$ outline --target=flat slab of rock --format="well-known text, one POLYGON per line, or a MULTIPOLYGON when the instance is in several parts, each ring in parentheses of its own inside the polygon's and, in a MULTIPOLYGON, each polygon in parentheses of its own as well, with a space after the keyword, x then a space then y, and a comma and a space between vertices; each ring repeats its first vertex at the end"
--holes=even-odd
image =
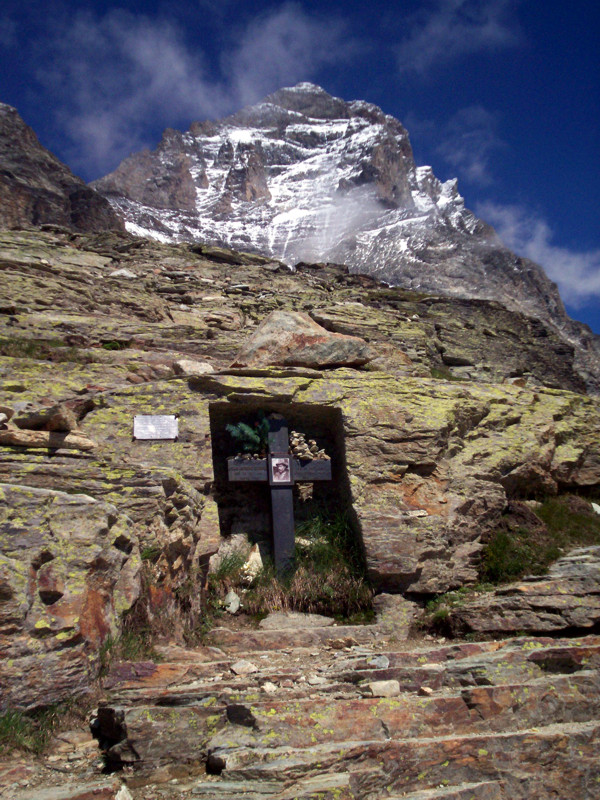
POLYGON ((235 674, 241 676, 246 675, 253 674, 259 671, 259 668, 254 664, 247 660, 243 659, 231 665, 231 671, 235 674))
POLYGON ((306 314, 295 312, 274 311, 265 319, 240 352, 231 366, 236 367, 263 366, 274 365, 308 367, 317 369, 321 367, 349 367, 362 366, 371 360, 372 354, 368 345, 362 338, 342 334, 332 333, 319 325, 306 314))
POLYGON ((375 597, 373 602, 378 624, 385 628, 386 632, 394 635, 397 639, 408 639, 411 628, 420 612, 418 604, 405 598, 401 595, 396 595, 381 593, 375 597))
POLYGON ((259 627, 264 630, 286 630, 291 629, 296 630, 309 628, 328 627, 333 626, 336 621, 332 618, 317 614, 308 614, 297 612, 273 612, 259 623, 259 627))

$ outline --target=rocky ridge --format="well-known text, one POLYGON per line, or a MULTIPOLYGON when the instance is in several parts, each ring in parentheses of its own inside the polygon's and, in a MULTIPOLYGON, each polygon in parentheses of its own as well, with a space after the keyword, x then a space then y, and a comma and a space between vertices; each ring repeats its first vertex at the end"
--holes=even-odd
POLYGON ((68 167, 41 145, 32 129, 26 125, 15 109, 0 102, 0 228, 18 228, 29 225, 36 227, 44 224, 61 225, 67 228, 82 231, 123 230, 123 222, 112 209, 107 201, 72 173, 68 167))
POLYGON ((129 156, 114 172, 92 183, 125 220, 129 231, 168 242, 201 241, 262 253, 292 265, 302 261, 346 263, 352 272, 366 273, 393 285, 437 295, 490 300, 544 321, 576 348, 578 370, 594 391, 600 387, 600 340, 587 327, 568 318, 556 287, 537 265, 508 251, 489 226, 466 209, 455 180, 440 182, 429 167, 415 165, 407 131, 400 122, 365 101, 344 102, 312 84, 304 83, 280 90, 223 121, 194 123, 185 134, 168 128, 156 149, 129 156))

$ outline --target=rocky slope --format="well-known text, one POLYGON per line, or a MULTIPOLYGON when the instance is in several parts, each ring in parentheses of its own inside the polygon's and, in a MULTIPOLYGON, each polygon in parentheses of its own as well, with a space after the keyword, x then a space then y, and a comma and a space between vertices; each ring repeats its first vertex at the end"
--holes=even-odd
MULTIPOLYGON (((102 613, 93 613, 94 627, 89 636, 77 626, 98 587, 69 586, 70 567, 57 561, 62 546, 51 546, 53 525, 42 525, 29 550, 7 556, 3 593, 11 667, 3 681, 23 683, 23 669, 42 644, 48 652, 71 646, 72 636, 87 649, 114 627, 113 609, 124 607, 119 586, 129 581, 128 597, 135 596, 134 576, 119 578, 137 541, 144 547, 165 547, 164 577, 176 587, 217 548, 222 535, 243 532, 268 536, 269 512, 262 493, 227 484, 224 459, 229 453, 225 425, 257 410, 282 411, 293 425, 324 444, 334 456, 335 481, 318 496, 351 509, 364 545, 370 578, 377 588, 426 596, 476 581, 478 557, 487 535, 502 516, 508 499, 600 485, 599 409, 596 401, 579 393, 584 387, 573 368, 573 352, 540 323, 486 301, 450 301, 407 293, 332 266, 308 265, 294 273, 282 264, 261 257, 196 245, 166 246, 120 234, 84 235, 58 233, 8 232, 1 235, 0 342, 0 481, 33 489, 84 494, 111 506, 81 506, 82 519, 89 510, 92 536, 100 507, 111 520, 102 530, 111 530, 121 513, 132 543, 114 533, 115 549, 101 563, 115 562, 102 588, 102 613), (140 413, 179 413, 179 441, 153 444, 131 440, 133 416, 140 413), (14 559, 33 564, 29 583, 13 565, 14 559), (295 333, 281 354, 290 311, 295 333), (268 322, 271 345, 258 335, 268 322), (27 599, 33 592, 41 601, 33 605, 27 599), (21 630, 18 648, 10 636, 21 630), (245 366, 229 368, 240 357, 245 366), (250 341, 263 341, 257 352, 250 341)), ((14 515, 6 498, 3 519, 10 540, 18 520, 36 519, 34 496, 32 510, 14 515)), ((82 551, 75 559, 82 564, 92 560, 82 551)))
POLYGON ((577 639, 526 637, 484 642, 405 641, 398 621, 392 631, 383 621, 364 629, 334 627, 299 629, 296 619, 292 627, 233 634, 224 641, 188 652, 173 646, 160 648, 161 662, 123 662, 113 665, 104 682, 104 697, 92 720, 92 729, 114 774, 102 776, 91 735, 79 730, 64 731, 44 759, 18 758, 0 766, 0 787, 11 800, 171 800, 182 798, 273 800, 535 800, 596 800, 600 775, 598 766, 600 638, 592 635, 577 639))
POLYGON ((431 596, 478 582, 484 545, 514 502, 573 490, 596 497, 600 486, 600 403, 584 393, 571 348, 541 322, 486 300, 451 300, 391 287, 333 264, 303 264, 295 273, 273 259, 199 244, 166 245, 117 232, 96 234, 25 230, 0 233, 0 709, 32 709, 71 695, 102 693, 93 726, 101 751, 129 786, 100 774, 97 745, 83 731, 70 731, 41 762, 0 763, 0 789, 16 800, 68 800, 184 797, 262 798, 446 798, 593 797, 597 785, 598 681, 598 547, 575 551, 556 562, 547 578, 517 583, 450 609, 448 624, 474 638, 529 632, 533 638, 450 644, 411 636, 411 625, 431 596), (332 457, 333 480, 295 498, 296 511, 311 514, 324 504, 347 511, 364 549, 378 617, 373 625, 237 631, 234 624, 214 630, 204 647, 183 650, 179 595, 201 616, 200 593, 209 558, 233 534, 270 542, 270 498, 257 486, 229 483, 225 459, 234 452, 225 426, 262 411, 284 414, 291 426, 319 442, 332 457), (147 660, 115 663, 99 685, 100 653, 121 630, 122 616, 141 590, 140 562, 150 556, 155 567, 145 597, 167 640, 160 664, 147 660), (179 414, 177 441, 133 441, 133 417, 140 414, 179 414))
POLYGON ((72 173, 67 166, 41 145, 32 129, 25 124, 15 109, 0 102, 0 229, 49 224, 60 225, 80 231, 97 231, 109 229, 123 229, 123 223, 104 198, 94 191, 72 173))
POLYGON ((579 372, 595 391, 600 387, 600 338, 567 317, 556 287, 536 264, 516 256, 504 247, 491 228, 465 208, 455 181, 440 182, 429 167, 416 167, 407 132, 400 122, 364 101, 346 102, 311 84, 281 89, 260 103, 221 121, 196 123, 184 134, 168 128, 155 152, 144 151, 128 158, 112 173, 93 184, 124 218, 130 231, 165 241, 205 241, 266 254, 291 264, 301 261, 327 261, 347 264, 353 272, 367 273, 396 286, 450 296, 493 300, 554 326, 566 341, 576 346, 579 372))

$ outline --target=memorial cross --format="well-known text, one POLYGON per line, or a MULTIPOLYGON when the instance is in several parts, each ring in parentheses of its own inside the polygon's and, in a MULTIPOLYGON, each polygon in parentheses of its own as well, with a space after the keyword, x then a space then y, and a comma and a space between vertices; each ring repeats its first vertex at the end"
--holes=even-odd
POLYGON ((245 460, 234 458, 228 459, 228 476, 230 481, 255 482, 269 482, 271 489, 271 499, 275 566, 278 573, 283 574, 289 569, 293 561, 295 538, 293 506, 293 487, 296 482, 303 481, 331 480, 331 460, 319 459, 304 461, 294 458, 289 448, 288 424, 283 418, 269 419, 270 429, 268 436, 268 458, 245 460))

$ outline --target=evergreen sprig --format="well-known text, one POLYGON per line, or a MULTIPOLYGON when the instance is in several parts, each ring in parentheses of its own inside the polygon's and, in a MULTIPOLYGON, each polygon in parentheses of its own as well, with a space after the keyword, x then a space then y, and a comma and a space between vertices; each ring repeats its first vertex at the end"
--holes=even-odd
POLYGON ((226 429, 242 452, 249 453, 259 453, 267 449, 269 428, 269 423, 263 412, 261 413, 258 420, 252 425, 246 423, 242 421, 236 424, 227 424, 226 429))

